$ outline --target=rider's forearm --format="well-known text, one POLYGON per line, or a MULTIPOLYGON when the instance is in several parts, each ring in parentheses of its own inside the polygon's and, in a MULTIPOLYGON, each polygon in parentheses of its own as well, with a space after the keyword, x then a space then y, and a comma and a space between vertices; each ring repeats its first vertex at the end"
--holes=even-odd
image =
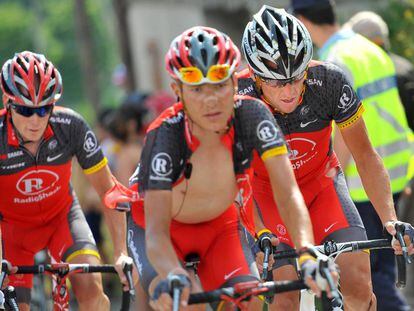
POLYGON ((267 229, 264 224, 260 216, 258 211, 258 207, 254 203, 253 210, 254 222, 255 230, 256 234, 262 230, 267 229))
POLYGON ((290 194, 283 199, 285 200, 277 200, 277 204, 279 208, 279 212, 282 219, 285 224, 290 235, 296 247, 300 248, 315 244, 314 243, 312 226, 308 210, 299 189, 295 187, 290 194))
POLYGON ((364 157, 356 161, 357 170, 361 178, 362 183, 367 194, 383 224, 388 221, 395 220, 397 219, 393 201, 388 172, 387 172, 379 155, 375 153, 365 155, 364 157))
POLYGON ((158 274, 162 279, 166 278, 170 272, 172 272, 177 269, 181 268, 181 266, 178 258, 171 242, 171 238, 167 232, 161 233, 157 230, 156 233, 147 227, 146 232, 146 249, 148 258, 151 263, 158 274))
POLYGON ((106 223, 112 239, 114 250, 114 257, 116 258, 122 254, 127 255, 126 240, 126 217, 125 213, 122 213, 115 210, 111 210, 104 207, 103 211, 105 218, 106 223))

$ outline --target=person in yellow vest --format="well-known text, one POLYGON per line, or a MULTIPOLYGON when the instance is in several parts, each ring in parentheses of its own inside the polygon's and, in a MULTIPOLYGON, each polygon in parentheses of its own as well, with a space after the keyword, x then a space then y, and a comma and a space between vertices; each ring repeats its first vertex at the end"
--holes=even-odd
MULTIPOLYGON (((386 23, 379 14, 369 11, 362 11, 352 16, 348 22, 343 27, 351 28, 355 32, 362 35, 385 50, 392 60, 396 71, 397 85, 400 97, 405 110, 409 127, 414 131, 414 65, 407 59, 390 51, 389 29, 386 23)), ((408 172, 408 176, 411 180, 404 190, 398 201, 398 213, 402 219, 413 219, 414 209, 414 181, 413 177, 414 173, 414 153, 411 158, 408 172)), ((414 135, 411 135, 412 145, 414 140, 414 135)))
MULTIPOLYGON (((381 157, 389 175, 394 202, 397 202, 400 195, 408 181, 408 167, 412 152, 409 140, 411 132, 408 126, 406 116, 398 92, 394 66, 390 58, 385 51, 367 39, 355 33, 350 29, 341 29, 336 20, 334 2, 327 0, 292 0, 293 13, 302 21, 309 31, 313 41, 319 48, 319 59, 326 61, 330 61, 341 67, 351 82, 358 96, 363 102, 365 108, 364 119, 369 137, 377 152, 381 157)), ((378 202, 370 202, 359 176, 357 167, 340 134, 335 136, 334 148, 344 170, 351 197, 355 203, 366 228, 369 239, 382 237, 383 232, 383 225, 374 207, 378 202)), ((409 310, 408 306, 402 295, 395 289, 395 264, 394 255, 391 249, 371 252, 371 262, 373 289, 378 301, 378 310, 409 310)))

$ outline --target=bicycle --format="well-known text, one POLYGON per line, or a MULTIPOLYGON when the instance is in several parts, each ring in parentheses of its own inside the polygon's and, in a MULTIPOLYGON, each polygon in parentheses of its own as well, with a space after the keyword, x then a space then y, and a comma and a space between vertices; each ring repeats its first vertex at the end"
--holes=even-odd
MULTIPOLYGON (((257 281, 241 282, 231 287, 222 288, 208 292, 196 293, 191 294, 189 300, 188 304, 196 304, 211 303, 223 301, 231 302, 239 310, 245 310, 241 303, 246 299, 252 296, 261 296, 264 298, 272 297, 276 294, 294 290, 309 289, 302 280, 294 280, 292 281, 273 281, 263 282, 257 281)), ((335 284, 331 277, 327 261, 321 259, 320 266, 321 276, 327 280, 328 286, 334 298, 333 302, 325 295, 321 298, 324 303, 324 310, 330 310, 338 304, 343 304, 335 284)), ((181 292, 183 288, 178 277, 170 279, 171 295, 173 299, 173 311, 178 311, 181 292)), ((186 256, 184 265, 187 270, 192 270, 197 278, 197 269, 200 259, 198 255, 192 253, 186 256)))
MULTIPOLYGON (((69 311, 69 293, 66 282, 69 276, 78 273, 117 273, 113 265, 99 265, 79 264, 57 263, 55 264, 44 264, 28 266, 17 266, 17 271, 13 274, 47 274, 52 277, 54 285, 52 296, 53 296, 53 311, 69 311)), ((123 291, 122 300, 121 311, 125 311, 129 310, 130 300, 135 300, 135 291, 132 278, 132 272, 133 264, 131 259, 131 262, 124 263, 123 270, 127 278, 129 289, 128 291, 123 291)), ((13 297, 13 292, 11 297, 5 297, 5 305, 8 306, 9 310, 18 311, 18 307, 15 303, 15 292, 13 297)), ((11 274, 7 263, 3 262, 2 265, 2 272, 0 275, 0 285, 2 285, 7 274, 11 274)))
MULTIPOLYGON (((272 282, 272 281, 260 283, 259 281, 243 283, 239 283, 233 287, 224 288, 208 292, 191 294, 189 304, 218 302, 223 300, 233 302, 239 309, 242 300, 250 296, 257 295, 261 295, 271 298, 276 294, 292 290, 297 290, 308 289, 301 279, 293 281, 272 282)), ((329 257, 338 257, 341 253, 373 249, 388 248, 392 247, 389 239, 376 239, 378 240, 356 241, 341 243, 337 243, 330 241, 314 247, 320 252, 329 257)), ((397 232, 396 237, 402 245, 403 255, 396 255, 398 272, 397 287, 401 288, 405 286, 406 282, 406 263, 411 263, 403 237, 403 227, 397 227, 397 232)), ((334 295, 334 305, 328 301, 327 296, 322 296, 322 310, 329 310, 341 308, 342 302, 338 296, 334 295)), ((286 258, 294 258, 298 257, 296 250, 278 251, 268 250, 272 254, 275 260, 286 258)), ((192 257, 192 260, 187 260, 186 267, 195 269, 199 259, 192 257)), ((333 284, 329 284, 332 289, 333 284)))

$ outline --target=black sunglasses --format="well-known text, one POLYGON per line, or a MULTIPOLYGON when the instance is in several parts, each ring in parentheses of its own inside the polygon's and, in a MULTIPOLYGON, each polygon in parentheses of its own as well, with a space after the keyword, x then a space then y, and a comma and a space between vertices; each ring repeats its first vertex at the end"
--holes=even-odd
POLYGON ((24 106, 19 105, 11 104, 11 107, 19 114, 25 117, 30 117, 36 113, 39 117, 44 117, 48 115, 51 111, 53 109, 53 105, 48 105, 40 107, 32 108, 24 106))

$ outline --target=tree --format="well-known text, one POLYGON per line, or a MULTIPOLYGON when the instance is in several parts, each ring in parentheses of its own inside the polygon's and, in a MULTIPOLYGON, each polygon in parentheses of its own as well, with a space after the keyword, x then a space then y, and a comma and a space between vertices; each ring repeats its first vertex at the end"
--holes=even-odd
POLYGON ((391 0, 388 6, 382 11, 378 13, 383 17, 389 28, 390 34, 391 47, 392 51, 411 60, 414 64, 414 31, 413 33, 414 25, 414 0, 405 1, 401 0, 391 0))
MULTIPOLYGON (((91 105, 94 101, 86 97, 83 85, 83 76, 81 59, 80 46, 75 34, 76 21, 74 17, 75 7, 75 0, 2 0, 0 4, 0 43, 0 60, 2 65, 6 59, 11 58, 15 52, 27 50, 45 54, 62 73, 64 88, 63 96, 60 104, 67 106, 74 107, 82 113, 86 111, 95 112, 91 105)), ((117 88, 111 84, 111 74, 113 69, 120 61, 117 52, 117 45, 115 41, 115 35, 111 30, 113 23, 111 0, 83 0, 86 15, 89 21, 92 58, 96 71, 93 77, 89 77, 86 81, 94 80, 100 86, 99 99, 102 103, 113 102, 118 99, 114 96, 117 88)))

